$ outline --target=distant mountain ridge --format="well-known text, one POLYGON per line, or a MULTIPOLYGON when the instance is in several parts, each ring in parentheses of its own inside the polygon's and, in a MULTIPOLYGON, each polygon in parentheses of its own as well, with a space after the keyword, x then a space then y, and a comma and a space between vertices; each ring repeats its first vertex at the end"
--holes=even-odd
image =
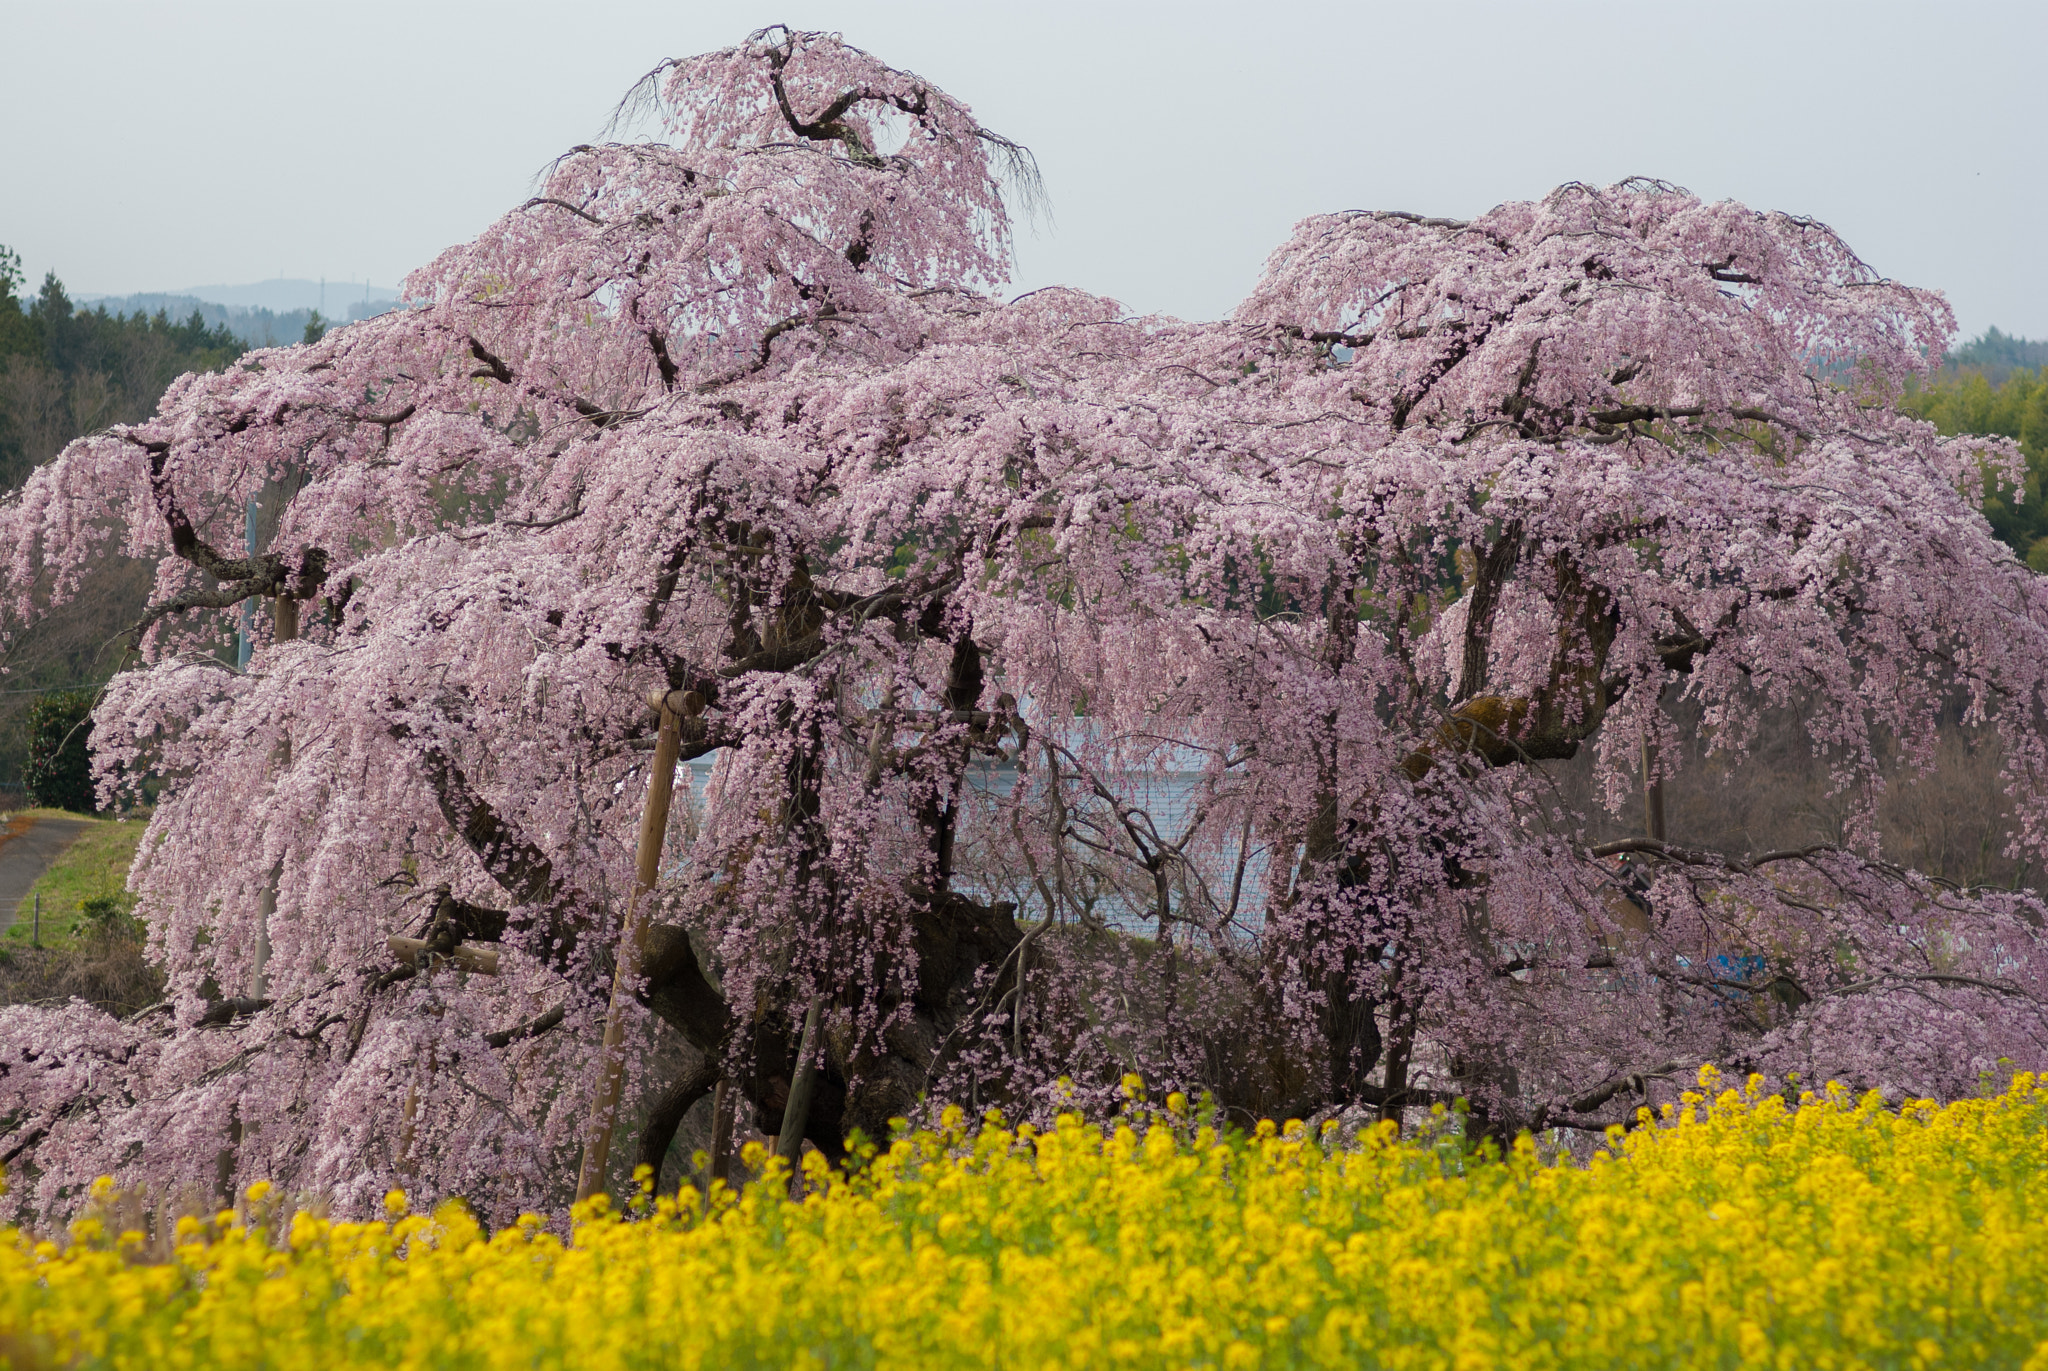
POLYGON ((322 282, 281 278, 247 285, 198 286, 175 292, 144 292, 124 296, 86 295, 75 297, 79 304, 119 315, 164 313, 178 322, 197 314, 209 326, 223 326, 249 347, 281 346, 301 342, 314 309, 329 323, 350 323, 394 309, 399 299, 394 289, 360 283, 326 282, 322 307, 322 282))
POLYGON ((327 317, 344 317, 353 306, 368 306, 374 303, 393 304, 399 299, 396 288, 338 281, 278 278, 249 284, 196 286, 168 293, 230 307, 270 310, 277 313, 318 309, 327 317))

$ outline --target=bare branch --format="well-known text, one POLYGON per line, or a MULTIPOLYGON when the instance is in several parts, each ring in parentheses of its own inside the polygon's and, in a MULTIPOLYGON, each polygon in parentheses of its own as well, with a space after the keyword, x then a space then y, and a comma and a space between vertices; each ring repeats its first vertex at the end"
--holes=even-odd
POLYGON ((554 197, 538 196, 530 199, 519 207, 523 211, 542 206, 552 206, 565 210, 601 228, 609 227, 607 222, 568 202, 554 197))
POLYGON ((486 1035, 485 1040, 491 1047, 501 1049, 516 1042, 542 1035, 560 1024, 564 1019, 566 1010, 561 1006, 557 1006, 532 1019, 508 1029, 497 1031, 486 1035))

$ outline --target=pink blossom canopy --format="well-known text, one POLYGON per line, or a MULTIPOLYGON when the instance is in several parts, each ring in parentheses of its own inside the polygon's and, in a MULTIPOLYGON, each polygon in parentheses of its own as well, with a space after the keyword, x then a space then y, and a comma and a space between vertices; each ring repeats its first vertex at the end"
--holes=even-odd
POLYGON ((2042 905, 2026 891, 1958 890, 1886 862, 1872 819, 1885 755, 1927 761, 1945 708, 1998 739, 2021 852, 2043 851, 2048 599, 1977 513, 1985 481, 2018 476, 2010 444, 1941 438, 1894 403, 1953 333, 1941 297, 1880 278, 1823 225, 1642 182, 1564 188, 1466 222, 1369 212, 1304 220, 1229 320, 1142 319, 1075 289, 1002 300, 1011 198, 1036 191, 1030 156, 928 82, 826 35, 770 29, 723 53, 663 64, 635 92, 663 137, 571 149, 525 205, 408 278, 408 308, 173 385, 154 420, 81 439, 0 507, 7 621, 32 621, 113 550, 157 564, 137 662, 104 692, 93 736, 106 799, 162 782, 132 879, 170 999, 128 1021, 82 1006, 0 1008, 0 1144, 26 1209, 60 1213, 95 1174, 200 1188, 264 1177, 364 1210, 390 1185, 465 1197, 493 1218, 564 1200, 629 893, 658 696, 680 691, 691 792, 669 832, 638 989, 634 1117, 657 1167, 682 1110, 723 1078, 773 1132, 788 1101, 805 1006, 824 1009, 808 1137, 829 1155, 934 1097, 1038 1111, 1137 1071, 1160 1088, 1206 1089, 1235 1117, 1411 1107, 1462 1095, 1489 1129, 1604 1127, 1698 1061, 1953 1096, 1998 1058, 2044 1064, 2042 905), (1737 855, 1648 838, 1593 847, 1543 765, 1590 747, 1617 806, 1681 702, 1738 762, 1768 710, 1793 707, 1855 810, 1844 845, 1737 855), (292 623, 236 671, 222 646, 255 596, 292 623), (394 961, 391 937, 421 937, 444 958, 394 961), (249 501, 266 511, 263 548, 240 547, 249 501))

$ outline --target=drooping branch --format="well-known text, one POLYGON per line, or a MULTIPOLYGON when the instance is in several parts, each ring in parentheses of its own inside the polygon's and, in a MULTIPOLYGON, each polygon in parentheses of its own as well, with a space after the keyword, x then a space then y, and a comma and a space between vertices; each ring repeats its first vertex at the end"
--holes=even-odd
POLYGON ((493 379, 508 386, 514 384, 514 375, 509 365, 472 335, 468 340, 470 354, 481 365, 471 373, 472 379, 493 379))
MULTIPOLYGON (((484 941, 500 939, 508 932, 532 939, 537 955, 566 970, 595 903, 557 878, 552 860, 476 792, 461 768, 440 742, 419 739, 410 725, 399 719, 388 727, 393 738, 416 743, 415 754, 446 822, 515 904, 509 913, 481 908, 440 893, 430 932, 451 956, 464 939, 484 941)), ((726 1003, 702 972, 686 930, 670 925, 647 929, 639 999, 715 1060, 726 1050, 733 1027, 726 1003)), ((703 725, 701 717, 685 721, 685 727, 703 725)))
POLYGON ((1628 838, 1597 845, 1589 850, 1594 858, 1633 854, 1647 855, 1682 864, 1715 866, 1748 875, 1757 866, 1779 861, 1800 860, 1825 852, 1842 852, 1836 844, 1812 844, 1796 849, 1775 850, 1744 859, 1708 849, 1689 848, 1650 838, 1628 838))
POLYGON ((147 459, 152 497, 169 533, 173 554, 215 580, 216 588, 190 591, 149 608, 128 632, 137 642, 159 620, 197 608, 224 608, 255 596, 287 596, 298 601, 315 597, 327 577, 328 553, 322 548, 306 548, 293 558, 273 552, 227 559, 198 534, 179 502, 169 470, 170 443, 159 440, 147 440, 127 431, 122 437, 142 449, 147 459))
POLYGON ((559 198, 548 196, 537 196, 529 199, 520 206, 521 211, 546 206, 560 208, 600 228, 610 227, 606 221, 573 204, 559 198))
MULTIPOLYGON (((1589 416, 1598 430, 1611 430, 1636 423, 1664 421, 1705 417, 1716 412, 1703 406, 1679 406, 1632 405, 1592 411, 1589 416)), ((1722 411, 1739 420, 1766 423, 1786 430, 1801 438, 1811 437, 1808 431, 1773 412, 1759 408, 1744 406, 1722 411)))
MULTIPOLYGON (((386 727, 393 740, 412 744, 411 750, 446 822, 495 882, 512 898, 514 909, 495 930, 500 937, 508 930, 531 939, 535 954, 565 969, 588 919, 584 911, 592 902, 557 877, 552 860, 477 794, 463 770, 439 739, 419 736, 408 722, 397 718, 386 727)), ((469 919, 470 936, 482 936, 481 920, 457 912, 440 930, 449 937, 469 919)))
POLYGON ((210 1003, 195 1022, 195 1027, 224 1027, 239 1019, 250 1017, 271 1006, 273 1001, 267 998, 241 997, 210 1003))
POLYGON ((841 120, 861 101, 881 102, 918 118, 929 113, 927 92, 919 88, 909 97, 859 86, 845 91, 809 121, 797 116, 785 87, 784 72, 794 53, 796 34, 785 29, 783 42, 766 46, 771 88, 787 126, 800 137, 815 141, 836 141, 844 144, 852 161, 868 166, 886 166, 888 160, 878 157, 854 128, 841 120))

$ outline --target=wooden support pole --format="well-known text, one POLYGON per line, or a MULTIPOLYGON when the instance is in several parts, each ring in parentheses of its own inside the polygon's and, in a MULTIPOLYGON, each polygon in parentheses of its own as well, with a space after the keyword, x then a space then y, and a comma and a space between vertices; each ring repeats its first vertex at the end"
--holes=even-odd
POLYGON ((1651 840, 1666 841, 1666 830, 1663 782, 1655 774, 1658 758, 1656 746, 1646 728, 1641 745, 1641 763, 1644 781, 1645 833, 1651 840))
POLYGON ((730 1169, 733 1152, 736 1094, 728 1080, 721 1078, 714 1091, 709 1173, 704 1183, 708 1195, 711 1180, 723 1180, 730 1184, 730 1169))
POLYGON ((417 1082, 412 1082, 408 1087, 402 1110, 402 1124, 398 1156, 394 1162, 397 1173, 410 1177, 415 1171, 411 1155, 416 1134, 419 1093, 417 1082))
POLYGON ((797 1185, 796 1171, 816 1080, 816 1055, 822 996, 814 994, 807 1009, 777 1146, 777 1153, 792 1169, 791 1186, 794 1193, 797 1185))
MULTIPOLYGON (((253 999, 265 999, 267 984, 267 963, 271 955, 270 924, 276 912, 279 882, 282 866, 272 869, 260 895, 250 994, 253 999)), ((289 595, 279 594, 272 599, 274 641, 280 643, 295 640, 298 636, 298 602, 289 595)), ((280 746, 276 760, 281 768, 290 766, 291 743, 288 736, 280 746)))
MULTIPOLYGON (((269 872, 259 897, 257 927, 251 967, 249 998, 254 1002, 267 999, 267 964, 271 956, 270 923, 276 914, 282 859, 269 872)), ((274 643, 293 641, 299 636, 298 602, 288 594, 278 594, 271 599, 274 643)), ((238 1113, 232 1126, 230 1147, 222 1153, 219 1163, 224 1187, 236 1163, 233 1153, 243 1135, 238 1113)), ((409 1091, 406 1106, 405 1140, 400 1156, 409 1151, 416 1100, 416 1087, 409 1091)), ((287 734, 271 759, 280 771, 291 766, 291 741, 287 734)), ((249 555, 254 556, 256 507, 253 498, 248 507, 249 555)), ((250 640, 251 608, 244 604, 244 653, 250 640)), ((232 1205, 234 1197, 230 1189, 225 1201, 232 1205)), ((490 954, 494 971, 496 952, 490 954)), ((247 666, 246 654, 240 664, 247 666)))
POLYGON ((660 723, 638 839, 636 876, 615 960, 615 976, 605 1030, 600 1079, 593 1103, 591 1131, 583 1153, 576 1198, 582 1202, 603 1189, 624 1071, 623 1040, 627 1008, 636 993, 643 955, 646 906, 658 876, 681 744, 681 696, 675 691, 649 699, 659 712, 660 723))

